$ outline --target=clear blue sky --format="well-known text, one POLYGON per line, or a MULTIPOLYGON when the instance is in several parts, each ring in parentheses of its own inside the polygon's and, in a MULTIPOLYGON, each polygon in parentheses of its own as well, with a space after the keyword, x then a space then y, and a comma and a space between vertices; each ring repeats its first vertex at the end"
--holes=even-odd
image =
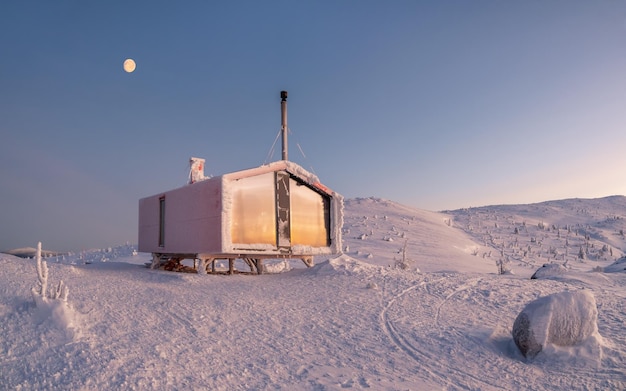
MULTIPOLYGON (((46 249, 70 251, 137 241, 137 199, 186 184, 188 157, 205 157, 207 174, 218 175, 264 164, 280 126, 280 90, 289 90, 290 159, 318 175, 323 183, 349 198, 378 196, 430 211, 507 203, 526 203, 573 197, 587 198, 626 193, 626 1, 201 1, 85 1, 0 1, 0 250, 44 243, 46 249), (137 62, 136 72, 126 74, 121 66, 127 57, 137 62)), ((269 161, 281 159, 279 144, 269 161)))

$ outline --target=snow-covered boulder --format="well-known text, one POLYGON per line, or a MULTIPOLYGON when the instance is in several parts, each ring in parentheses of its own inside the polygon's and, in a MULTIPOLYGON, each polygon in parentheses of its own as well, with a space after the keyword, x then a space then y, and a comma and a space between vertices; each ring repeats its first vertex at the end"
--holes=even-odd
POLYGON ((512 335, 515 343, 525 357, 533 358, 541 351, 546 344, 552 344, 560 346, 571 346, 576 345, 598 334, 597 321, 598 314, 595 299, 592 293, 586 289, 573 292, 562 292, 539 298, 529 303, 518 316, 513 324, 512 335))
POLYGON ((542 279, 561 276, 567 272, 567 269, 563 266, 559 264, 551 263, 553 264, 545 264, 534 273, 531 277, 531 279, 542 279))

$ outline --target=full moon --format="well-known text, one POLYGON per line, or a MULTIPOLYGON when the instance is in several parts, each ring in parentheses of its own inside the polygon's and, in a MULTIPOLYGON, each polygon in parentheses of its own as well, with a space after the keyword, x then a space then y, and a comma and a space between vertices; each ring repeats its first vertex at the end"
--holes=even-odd
POLYGON ((136 68, 136 64, 134 60, 132 59, 126 59, 123 64, 123 67, 126 72, 129 73, 133 72, 136 68))

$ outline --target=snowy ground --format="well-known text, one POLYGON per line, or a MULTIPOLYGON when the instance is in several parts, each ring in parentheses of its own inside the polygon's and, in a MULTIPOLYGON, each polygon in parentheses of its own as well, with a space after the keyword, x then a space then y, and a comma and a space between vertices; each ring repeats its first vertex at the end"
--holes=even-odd
POLYGON ((610 266, 626 249, 626 197, 615 197, 598 200, 570 200, 532 205, 485 207, 438 213, 419 210, 378 199, 346 200, 344 232, 345 254, 332 259, 317 258, 315 267, 307 269, 297 262, 268 265, 277 273, 261 275, 195 275, 145 269, 149 254, 132 255, 132 246, 84 252, 48 259, 50 286, 62 279, 70 289, 67 311, 53 314, 36 307, 30 292, 37 279, 34 260, 0 254, 0 389, 32 390, 37 389, 87 390, 102 389, 226 389, 337 390, 341 389, 442 390, 622 390, 626 389, 626 273, 621 266, 610 266), (585 288, 592 290, 598 305, 598 326, 602 341, 571 347, 548 346, 533 360, 526 360, 515 347, 510 333, 514 319, 528 302, 551 293, 585 288), (545 263, 564 264, 566 272, 532 280, 528 278, 545 263), (498 275, 496 262, 501 260, 513 273, 498 275), (408 271, 392 267, 403 258, 410 264, 408 271))

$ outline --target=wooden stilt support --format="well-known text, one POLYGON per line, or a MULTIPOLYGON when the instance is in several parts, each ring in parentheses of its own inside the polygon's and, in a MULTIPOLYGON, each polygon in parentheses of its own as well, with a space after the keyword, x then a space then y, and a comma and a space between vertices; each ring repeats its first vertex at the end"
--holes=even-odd
POLYGON ((160 261, 161 263, 160 255, 155 253, 153 253, 152 256, 152 262, 150 268, 151 269, 159 269, 160 267, 160 261))
MULTIPOLYGON (((187 254, 183 253, 172 254, 152 253, 152 262, 145 265, 153 269, 163 269, 169 271, 204 274, 226 274, 230 275, 237 274, 255 274, 260 275, 266 272, 264 264, 265 259, 276 259, 264 254, 241 254, 237 255, 229 254, 213 254, 205 253, 187 254), (237 260, 242 260, 249 268, 250 272, 244 267, 236 268, 235 262, 241 262, 237 260), (228 260, 228 268, 226 272, 224 269, 224 261, 228 260), (189 263, 182 263, 188 260, 193 262, 193 267, 189 266, 189 263), (219 264, 215 263, 220 260, 219 264)), ((308 255, 299 257, 307 267, 314 267, 314 257, 308 255)), ((288 258, 288 254, 281 254, 281 259, 295 259, 293 258, 288 258)))
POLYGON ((195 261, 194 259, 194 269, 195 267, 197 273, 200 274, 207 274, 208 272, 208 266, 207 261, 209 260, 202 258, 201 257, 198 261, 198 265, 196 269, 195 264, 196 259, 195 261))
POLYGON ((247 264, 250 269, 251 274, 256 272, 256 267, 255 260, 251 258, 243 258, 244 262, 247 264))
POLYGON ((307 256, 309 257, 305 257, 301 258, 304 263, 307 267, 313 267, 314 265, 313 257, 311 256, 307 256))

